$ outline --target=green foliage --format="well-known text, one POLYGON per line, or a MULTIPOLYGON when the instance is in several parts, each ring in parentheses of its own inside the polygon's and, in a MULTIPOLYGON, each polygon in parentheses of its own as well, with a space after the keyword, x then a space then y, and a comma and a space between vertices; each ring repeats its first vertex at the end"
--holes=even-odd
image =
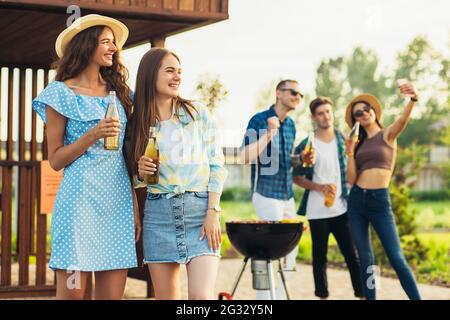
POLYGON ((338 57, 336 58, 324 59, 320 64, 317 70, 316 85, 316 96, 326 96, 331 98, 335 102, 336 106, 340 100, 347 95, 348 88, 345 86, 347 73, 346 70, 344 57, 338 57))
POLYGON ((427 164, 428 160, 429 147, 413 143, 406 148, 398 147, 397 154, 397 158, 393 175, 392 179, 393 185, 400 185, 405 184, 409 187, 413 187, 417 181, 418 174, 423 167, 427 164))
MULTIPOLYGON (((391 199, 392 203, 392 207, 399 236, 402 243, 402 248, 405 256, 409 263, 417 265, 418 261, 425 260, 427 256, 427 248, 423 242, 417 237, 417 224, 415 220, 416 212, 411 209, 411 198, 408 187, 404 184, 397 188, 395 184, 392 184, 390 190, 391 199)), ((388 265, 388 260, 380 241, 372 227, 371 234, 372 232, 373 245, 376 263, 382 266, 388 265)))
POLYGON ((231 188, 228 188, 223 190, 221 197, 222 202, 223 201, 249 201, 250 199, 250 192, 249 188, 243 187, 235 187, 231 188))
POLYGON ((448 194, 450 193, 450 161, 447 161, 447 162, 441 165, 441 169, 444 175, 444 187, 447 191, 447 195, 448 194))
POLYGON ((212 111, 219 106, 221 102, 227 98, 228 92, 224 86, 220 81, 219 77, 215 75, 207 74, 202 74, 200 78, 196 87, 196 90, 200 97, 200 100, 207 106, 210 111, 212 111))
POLYGON ((411 264, 413 268, 418 266, 423 261, 427 260, 429 250, 427 246, 425 246, 418 236, 414 236, 410 237, 402 237, 402 246, 406 260, 411 264))
POLYGON ((302 198, 304 193, 304 189, 303 188, 295 187, 293 189, 295 202, 297 203, 301 203, 300 202, 302 198))
POLYGON ((450 199, 450 190, 447 186, 447 189, 438 190, 430 191, 415 191, 411 192, 411 196, 417 201, 449 201, 450 199))
POLYGON ((447 286, 450 284, 450 248, 448 234, 438 234, 443 236, 447 235, 447 237, 439 241, 438 241, 436 236, 428 240, 424 237, 419 237, 425 241, 428 250, 427 259, 418 262, 416 274, 419 281, 428 283, 432 282, 440 285, 447 286))
POLYGON ((399 94, 396 80, 402 78, 410 79, 419 93, 419 102, 416 106, 409 124, 398 140, 399 146, 405 147, 413 143, 421 145, 427 145, 450 140, 450 133, 445 133, 450 129, 439 130, 433 129, 433 125, 437 122, 448 116, 450 103, 450 58, 433 49, 426 37, 418 36, 411 41, 406 48, 398 53, 395 65, 389 70, 381 70, 378 57, 372 50, 356 47, 351 56, 343 56, 323 59, 317 69, 316 82, 316 95, 331 97, 335 103, 335 116, 341 129, 347 129, 344 120, 344 109, 352 97, 364 92, 370 93, 377 96, 383 106, 383 123, 388 126, 400 115, 406 104, 406 98, 399 94))

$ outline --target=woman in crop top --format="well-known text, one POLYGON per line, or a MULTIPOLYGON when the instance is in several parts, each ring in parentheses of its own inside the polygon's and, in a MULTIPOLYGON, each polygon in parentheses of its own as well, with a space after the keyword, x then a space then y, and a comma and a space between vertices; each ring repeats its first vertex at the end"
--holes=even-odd
POLYGON ((421 299, 414 276, 404 257, 400 245, 400 241, 395 224, 388 187, 395 163, 397 146, 396 140, 407 124, 414 105, 417 100, 415 88, 408 81, 400 86, 400 93, 411 98, 403 113, 393 124, 386 128, 381 125, 381 106, 376 97, 366 94, 355 97, 346 108, 346 121, 351 129, 356 121, 360 121, 359 143, 349 138, 346 142, 346 151, 348 155, 347 173, 349 182, 352 186, 348 202, 348 214, 352 232, 357 248, 361 264, 361 276, 364 287, 366 298, 372 300, 376 299, 377 274, 372 247, 370 242, 369 223, 373 226, 378 236, 391 264, 395 271, 404 290, 410 299, 421 299))

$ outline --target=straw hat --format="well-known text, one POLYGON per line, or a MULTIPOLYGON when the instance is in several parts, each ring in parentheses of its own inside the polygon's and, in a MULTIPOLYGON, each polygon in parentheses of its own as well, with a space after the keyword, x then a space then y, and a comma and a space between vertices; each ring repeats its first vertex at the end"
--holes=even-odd
POLYGON ((127 27, 121 22, 115 19, 108 17, 96 14, 89 14, 78 19, 68 27, 61 32, 58 37, 55 43, 55 49, 58 56, 60 59, 63 55, 66 47, 75 36, 82 31, 88 28, 95 26, 105 26, 109 27, 113 31, 115 39, 115 43, 118 49, 121 49, 128 37, 129 32, 127 27))
POLYGON ((382 114, 381 105, 378 99, 374 96, 370 94, 365 93, 357 96, 353 98, 351 102, 347 105, 345 116, 345 120, 349 127, 352 128, 354 124, 352 118, 352 108, 356 101, 357 102, 364 102, 371 106, 374 110, 377 118, 381 123, 381 116, 382 114))

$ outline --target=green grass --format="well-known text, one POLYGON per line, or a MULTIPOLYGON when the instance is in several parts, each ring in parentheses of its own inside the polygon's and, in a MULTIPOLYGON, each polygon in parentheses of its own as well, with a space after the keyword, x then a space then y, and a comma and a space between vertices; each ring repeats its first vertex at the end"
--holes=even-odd
MULTIPOLYGON (((413 206, 417 213, 417 220, 419 227, 418 237, 424 242, 428 249, 427 259, 414 268, 418 281, 423 283, 438 284, 446 286, 450 283, 450 231, 450 201, 442 202, 423 202, 415 203, 413 206), (435 231, 438 227, 439 231, 435 231)), ((231 251, 231 245, 225 233, 225 222, 235 220, 258 219, 251 201, 222 201, 221 205, 223 209, 222 220, 222 229, 224 233, 222 247, 222 255, 226 257, 231 251)), ((299 246, 298 260, 309 263, 312 263, 312 250, 311 235, 309 229, 302 236, 299 246)), ((328 254, 328 260, 332 263, 343 263, 344 259, 338 248, 334 237, 330 234, 328 254)), ((301 217, 303 221, 307 219, 301 217)))
MULTIPOLYGON (((423 232, 435 229, 450 229, 450 201, 434 202, 430 202, 417 202, 412 205, 412 209, 416 211, 416 221, 420 230, 423 232)), ((234 220, 253 219, 257 219, 255 211, 251 202, 249 201, 222 201, 221 205, 223 209, 223 222, 234 220)))
POLYGON ((427 233, 419 233, 419 238, 427 244, 427 245, 435 243, 440 245, 444 247, 448 250, 450 250, 450 233, 448 232, 439 232, 431 233, 433 232, 429 232, 427 233))
POLYGON ((443 201, 435 202, 425 201, 423 202, 419 202, 413 203, 412 208, 417 212, 416 221, 418 224, 420 230, 443 229, 450 229, 450 201, 443 201))

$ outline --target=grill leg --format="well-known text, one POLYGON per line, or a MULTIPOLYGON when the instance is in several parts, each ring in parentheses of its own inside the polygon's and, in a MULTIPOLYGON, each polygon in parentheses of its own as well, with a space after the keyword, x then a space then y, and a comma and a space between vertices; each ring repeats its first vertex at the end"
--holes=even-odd
POLYGON ((271 300, 275 300, 276 299, 275 290, 274 274, 273 270, 272 261, 268 259, 267 264, 269 280, 269 283, 271 300))
POLYGON ((244 272, 249 258, 247 257, 246 256, 243 262, 243 265, 239 275, 238 276, 238 277, 235 281, 231 295, 234 296, 235 293, 239 282, 244 272))
POLYGON ((285 274, 282 265, 281 260, 279 260, 279 272, 281 276, 282 282, 282 284, 284 288, 286 295, 287 300, 291 300, 289 292, 287 286, 285 274))

